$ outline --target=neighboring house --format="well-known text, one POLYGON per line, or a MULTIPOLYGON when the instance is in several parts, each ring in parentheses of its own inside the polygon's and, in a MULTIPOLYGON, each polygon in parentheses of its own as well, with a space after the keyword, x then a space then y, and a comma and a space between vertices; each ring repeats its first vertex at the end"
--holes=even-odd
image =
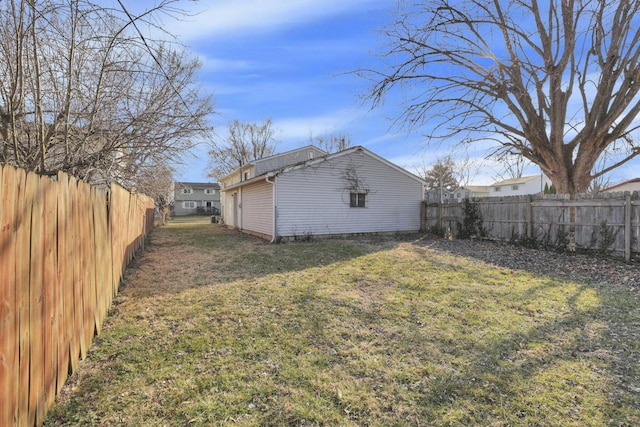
POLYGON ((543 192, 545 184, 551 185, 551 181, 544 175, 536 175, 534 176, 526 176, 518 178, 509 179, 494 183, 490 187, 490 197, 514 196, 519 195, 537 194, 543 192))
POLYGON ((453 194, 454 198, 458 203, 464 199, 468 199, 488 197, 491 195, 491 186, 485 186, 468 185, 459 187, 453 194))
POLYGON ((629 192, 640 191, 640 178, 635 178, 615 185, 602 190, 604 192, 629 192))
POLYGON ((176 182, 174 185, 174 194, 173 215, 177 216, 186 215, 206 214, 211 215, 220 215, 220 185, 212 183, 176 182))
POLYGON ((433 203, 434 202, 438 202, 442 201, 442 202, 446 203, 453 199, 453 193, 445 191, 433 190, 426 190, 425 195, 425 199, 429 202, 433 203))
POLYGON ((334 154, 328 154, 312 146, 302 148, 248 163, 221 180, 223 221, 230 227, 275 241, 281 238, 384 232, 418 231, 420 227, 421 204, 426 183, 418 177, 360 146, 350 148, 334 154))

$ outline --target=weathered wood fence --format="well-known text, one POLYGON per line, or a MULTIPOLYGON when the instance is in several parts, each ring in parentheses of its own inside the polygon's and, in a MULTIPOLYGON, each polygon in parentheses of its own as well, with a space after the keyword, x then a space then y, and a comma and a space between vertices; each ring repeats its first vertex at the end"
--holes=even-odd
POLYGON ((42 424, 46 413, 70 373, 76 369, 80 358, 85 358, 95 333, 99 333, 126 266, 153 226, 153 201, 147 197, 130 193, 117 185, 112 185, 109 191, 96 188, 63 173, 52 179, 0 164, 0 426, 30 426, 42 424))
MULTIPOLYGON (((640 193, 626 193, 579 194, 575 200, 569 200, 568 195, 538 195, 480 198, 473 201, 479 209, 487 238, 511 241, 527 241, 544 245, 560 247, 568 243, 569 230, 574 229, 576 248, 606 251, 612 251, 628 260, 640 253, 640 193)), ((441 203, 425 203, 423 211, 423 229, 428 230, 436 228, 457 235, 464 218, 464 202, 441 203)))

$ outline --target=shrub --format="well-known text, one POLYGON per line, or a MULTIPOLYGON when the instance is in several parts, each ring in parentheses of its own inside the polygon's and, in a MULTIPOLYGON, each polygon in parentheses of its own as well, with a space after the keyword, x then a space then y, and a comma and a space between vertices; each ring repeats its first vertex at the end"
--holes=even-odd
POLYGON ((472 237, 485 237, 487 233, 483 225, 483 218, 478 203, 470 199, 464 199, 463 212, 463 221, 459 228, 458 238, 468 239, 472 237))

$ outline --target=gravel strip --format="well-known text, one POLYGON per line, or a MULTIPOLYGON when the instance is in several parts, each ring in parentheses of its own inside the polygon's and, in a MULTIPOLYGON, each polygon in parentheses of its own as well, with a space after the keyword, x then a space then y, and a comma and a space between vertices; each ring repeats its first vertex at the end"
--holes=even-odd
POLYGON ((453 240, 425 238, 419 244, 438 250, 442 250, 458 255, 475 258, 505 268, 526 270, 535 274, 552 276, 568 280, 582 281, 591 284, 601 284, 622 286, 635 291, 640 290, 640 263, 636 260, 630 263, 626 263, 622 260, 595 254, 582 253, 559 252, 551 250, 535 249, 486 241, 453 240))

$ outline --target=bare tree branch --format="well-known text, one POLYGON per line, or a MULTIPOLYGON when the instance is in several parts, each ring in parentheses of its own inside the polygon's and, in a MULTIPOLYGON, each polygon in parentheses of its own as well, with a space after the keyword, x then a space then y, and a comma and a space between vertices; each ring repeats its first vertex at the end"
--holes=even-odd
POLYGON ((209 150, 210 164, 210 172, 209 176, 218 179, 222 178, 249 161, 258 159, 272 155, 276 147, 275 132, 273 128, 271 119, 267 119, 262 123, 245 123, 235 120, 229 123, 227 135, 223 140, 219 142, 211 141, 209 150))
POLYGON ((351 137, 345 134, 331 135, 326 137, 318 136, 315 137, 310 133, 309 139, 311 144, 315 145, 319 148, 328 153, 336 153, 352 147, 351 137))
POLYGON ((587 190, 591 180, 635 157, 638 153, 638 142, 631 143, 627 156, 610 165, 603 165, 597 161, 618 141, 632 139, 630 132, 638 130, 636 118, 640 110, 640 29, 637 24, 640 1, 553 0, 549 2, 510 0, 471 0, 463 2, 447 0, 420 0, 416 2, 401 1, 397 21, 383 32, 388 43, 380 55, 386 66, 375 69, 361 69, 357 73, 373 82, 367 97, 375 107, 391 97, 392 92, 401 91, 403 112, 396 123, 409 128, 430 127, 429 138, 457 138, 474 141, 492 140, 498 144, 497 155, 508 153, 520 155, 538 165, 561 192, 573 194, 587 190))
POLYGON ((128 188, 140 188, 139 178, 157 168, 159 174, 180 160, 181 156, 209 132, 208 117, 213 111, 211 99, 196 85, 199 63, 187 56, 184 48, 177 44, 142 37, 140 25, 155 25, 159 15, 181 16, 173 0, 164 0, 135 17, 125 11, 104 7, 89 0, 17 0, 0 4, 0 162, 13 164, 43 174, 54 174, 61 170, 98 184, 115 181, 128 188))

